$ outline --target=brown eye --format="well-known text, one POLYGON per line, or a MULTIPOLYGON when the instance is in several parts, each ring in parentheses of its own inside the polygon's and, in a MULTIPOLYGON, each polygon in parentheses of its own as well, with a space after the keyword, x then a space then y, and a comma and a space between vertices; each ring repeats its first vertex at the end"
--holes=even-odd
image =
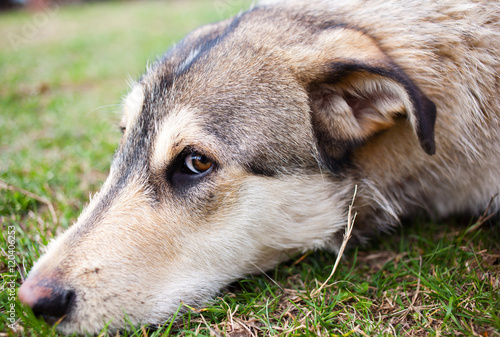
POLYGON ((213 163, 210 159, 203 155, 196 153, 191 153, 191 154, 186 155, 184 163, 187 168, 190 172, 192 174, 200 174, 204 173, 208 171, 212 168, 213 164, 213 163))

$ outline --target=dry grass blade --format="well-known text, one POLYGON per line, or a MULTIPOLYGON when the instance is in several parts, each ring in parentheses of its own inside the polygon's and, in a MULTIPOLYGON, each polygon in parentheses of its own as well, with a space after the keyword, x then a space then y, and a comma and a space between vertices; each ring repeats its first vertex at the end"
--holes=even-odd
POLYGON ((486 209, 476 222, 476 223, 469 228, 467 229, 466 233, 468 233, 476 230, 484 223, 494 216, 497 213, 493 212, 489 213, 489 211, 493 203, 494 199, 498 197, 499 193, 496 193, 496 194, 492 196, 490 200, 486 209))
POLYGON ((216 336, 217 337, 223 337, 209 325, 206 320, 202 314, 200 314, 200 316, 202 320, 205 325, 209 330, 211 334, 212 336, 212 334, 216 336))
POLYGON ((54 208, 51 202, 47 199, 24 189, 12 185, 2 180, 0 180, 0 189, 4 189, 12 191, 19 192, 39 202, 44 204, 48 207, 50 212, 53 219, 54 224, 58 224, 57 216, 54 208))
POLYGON ((356 184, 354 191, 352 200, 350 206, 349 204, 348 217, 343 240, 340 248, 332 271, 326 281, 316 290, 311 294, 316 297, 329 282, 333 276, 335 272, 342 257, 344 251, 351 236, 352 231, 354 223, 357 213, 352 216, 352 210, 355 199, 357 192, 357 186, 356 184))

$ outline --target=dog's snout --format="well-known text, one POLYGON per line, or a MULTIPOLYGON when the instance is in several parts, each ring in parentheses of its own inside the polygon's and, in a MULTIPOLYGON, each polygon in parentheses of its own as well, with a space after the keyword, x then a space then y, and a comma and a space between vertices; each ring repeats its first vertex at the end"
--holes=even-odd
POLYGON ((57 282, 51 279, 28 278, 19 289, 18 296, 20 301, 30 307, 35 315, 43 317, 46 322, 53 324, 65 317, 68 314, 75 299, 75 295, 74 291, 64 288, 57 282))

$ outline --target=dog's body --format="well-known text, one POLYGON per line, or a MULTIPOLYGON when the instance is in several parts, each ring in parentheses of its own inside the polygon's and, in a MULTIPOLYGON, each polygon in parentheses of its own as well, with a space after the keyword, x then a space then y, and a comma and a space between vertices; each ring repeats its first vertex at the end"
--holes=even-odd
MULTIPOLYGON (((81 331, 97 332, 108 320, 112 328, 122 328, 124 312, 132 323, 162 323, 178 308, 180 301, 193 305, 203 303, 227 283, 250 273, 272 267, 289 253, 312 249, 338 249, 355 185, 357 189, 354 237, 362 241, 369 234, 396 225, 401 217, 423 210, 438 218, 457 212, 481 212, 500 187, 500 4, 495 1, 442 1, 423 4, 419 1, 350 1, 273 3, 263 4, 232 19, 200 28, 189 35, 141 78, 125 101, 124 136, 114 158, 109 178, 74 226, 50 245, 47 254, 38 262, 20 291, 20 299, 44 316, 56 318, 66 315, 58 327, 64 332, 81 331)), ((490 210, 497 211, 500 205, 496 199, 490 210)))

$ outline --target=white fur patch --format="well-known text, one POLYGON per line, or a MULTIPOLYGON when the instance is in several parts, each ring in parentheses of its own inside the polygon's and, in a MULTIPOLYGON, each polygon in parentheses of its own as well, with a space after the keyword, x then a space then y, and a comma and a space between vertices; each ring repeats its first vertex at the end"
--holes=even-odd
POLYGON ((124 112, 122 121, 121 125, 127 129, 130 129, 130 127, 135 121, 138 116, 142 110, 142 106, 144 102, 144 90, 141 84, 136 84, 131 91, 127 96, 124 101, 123 108, 124 112))

